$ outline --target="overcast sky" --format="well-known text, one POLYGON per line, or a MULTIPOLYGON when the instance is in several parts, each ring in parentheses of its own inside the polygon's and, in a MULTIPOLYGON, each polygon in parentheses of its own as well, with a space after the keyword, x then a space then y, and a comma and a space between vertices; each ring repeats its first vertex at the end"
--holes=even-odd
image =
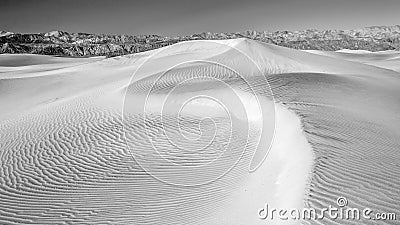
POLYGON ((400 0, 263 0, 200 0, 196 1, 184 0, 129 0, 37 0, 0 0, 0 30, 27 33, 46 32, 52 30, 62 30, 73 32, 124 34, 148 34, 177 35, 199 33, 204 31, 217 32, 232 32, 250 30, 299 30, 311 28, 322 29, 350 29, 376 25, 400 25, 400 0))

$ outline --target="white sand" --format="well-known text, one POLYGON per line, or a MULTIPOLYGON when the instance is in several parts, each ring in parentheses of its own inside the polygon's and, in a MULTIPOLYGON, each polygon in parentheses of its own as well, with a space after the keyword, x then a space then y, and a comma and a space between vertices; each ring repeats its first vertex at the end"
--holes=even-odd
MULTIPOLYGON (((398 166, 398 123, 399 73, 395 72, 398 60, 394 52, 371 57, 375 53, 359 53, 357 60, 352 60, 354 53, 321 53, 298 51, 239 38, 238 40, 185 42, 149 52, 106 59, 56 59, 46 56, 26 56, 4 55, 0 57, 0 155, 1 159, 0 180, 0 223, 64 223, 159 224, 265 224, 272 221, 259 220, 257 213, 266 203, 275 208, 303 208, 305 203, 317 208, 333 204, 337 196, 347 196, 354 205, 381 210, 393 210, 399 199, 398 166), (189 102, 181 111, 184 128, 177 125, 175 118, 179 108, 195 95, 213 96, 228 107, 221 107, 214 101, 201 99, 189 102), (212 165, 201 170, 166 166, 165 161, 155 159, 152 150, 154 146, 160 148, 160 154, 173 162, 187 166, 212 165), (161 78, 143 108, 146 93, 161 73, 180 63, 194 60, 207 60, 218 64, 191 62, 175 68, 161 78), (228 89, 214 81, 192 81, 175 90, 179 83, 199 74, 206 74, 227 83, 228 89), (200 183, 225 172, 228 167, 229 172, 210 183, 194 187, 176 186, 159 181, 200 183), (160 126, 159 113, 161 104, 166 104, 164 126, 160 126), (236 157, 246 145, 246 128, 250 129, 247 149, 238 162, 236 157), (138 166, 138 161, 154 171, 155 179, 138 166), (262 157, 268 152, 273 132, 274 117, 276 123, 275 138, 267 158, 262 157), (141 122, 144 107, 150 119, 148 123, 141 122), (274 100, 267 86, 261 74, 267 77, 274 95, 274 100), (223 152, 228 143, 233 143, 231 152, 223 152), (230 139, 231 121, 237 124, 230 139), (383 58, 393 64, 380 67, 383 58), (124 138, 137 158, 133 160, 124 138), (124 94, 133 101, 124 104, 124 94), (180 149, 170 144, 171 140, 184 148, 180 149), (235 76, 235 72, 243 75, 242 80, 235 76), (213 161, 218 155, 225 159, 213 161), (273 100, 279 103, 274 110, 273 100), (233 117, 226 116, 226 108, 233 117), (218 141, 208 143, 210 137, 218 141), (252 91, 246 86, 246 82, 252 86, 252 91), (223 66, 234 68, 234 72, 223 66), (211 120, 199 121, 207 117, 211 120)), ((335 223, 326 219, 326 224, 335 223)))
POLYGON ((274 217, 277 219, 271 220, 271 214, 264 220, 259 218, 257 214, 259 210, 268 204, 270 211, 272 208, 281 209, 289 209, 296 208, 300 210, 304 207, 303 200, 308 182, 308 175, 312 165, 312 161, 313 157, 311 147, 302 133, 300 121, 296 115, 278 104, 276 110, 277 114, 276 121, 276 135, 270 152, 266 160, 257 171, 246 176, 245 182, 238 187, 229 198, 236 199, 223 206, 223 211, 218 211, 212 214, 214 220, 214 224, 298 224, 300 221, 292 220, 281 220, 275 211, 274 217))
POLYGON ((389 50, 387 51, 371 52, 363 50, 342 50, 334 52, 330 52, 314 50, 305 50, 305 52, 311 53, 324 56, 340 59, 348 61, 359 62, 364 64, 391 70, 398 72, 400 72, 400 52, 396 51, 389 50))

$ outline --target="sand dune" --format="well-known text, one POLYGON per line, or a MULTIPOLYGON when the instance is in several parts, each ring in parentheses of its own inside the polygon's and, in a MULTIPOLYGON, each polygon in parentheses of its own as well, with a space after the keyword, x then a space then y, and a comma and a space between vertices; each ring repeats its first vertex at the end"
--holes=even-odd
POLYGON ((397 72, 400 72, 399 62, 400 58, 400 53, 396 51, 392 51, 372 52, 360 50, 345 50, 333 52, 329 52, 314 50, 306 50, 305 52, 326 56, 339 59, 343 59, 349 61, 359 62, 368 65, 376 66, 381 68, 393 70, 397 72))
MULTIPOLYGON (((222 41, 188 41, 148 52, 106 59, 68 59, 29 55, 18 56, 2 55, 0 61, 0 150, 0 213, 0 224, 278 224, 284 223, 337 224, 374 224, 374 220, 342 221, 328 219, 311 221, 261 220, 256 213, 267 203, 272 207, 280 208, 327 207, 335 204, 338 197, 346 196, 350 206, 400 214, 399 152, 400 75, 397 71, 398 53, 355 53, 341 52, 331 53, 299 51, 242 39, 222 41), (393 64, 381 66, 390 60, 393 64)), ((379 221, 390 225, 394 221, 379 221)))
POLYGON ((51 64, 72 63, 85 62, 89 62, 94 60, 92 59, 98 59, 103 58, 105 57, 101 57, 79 58, 57 57, 56 57, 44 55, 24 54, 4 54, 0 55, 0 66, 5 67, 16 67, 36 65, 51 64))
POLYGON ((5 78, 7 76, 15 76, 15 74, 24 74, 26 75, 30 73, 44 71, 48 71, 60 69, 68 67, 81 65, 97 61, 104 59, 104 57, 77 58, 57 57, 41 55, 27 54, 2 54, 0 57, 0 73, 2 74, 2 78, 5 78))

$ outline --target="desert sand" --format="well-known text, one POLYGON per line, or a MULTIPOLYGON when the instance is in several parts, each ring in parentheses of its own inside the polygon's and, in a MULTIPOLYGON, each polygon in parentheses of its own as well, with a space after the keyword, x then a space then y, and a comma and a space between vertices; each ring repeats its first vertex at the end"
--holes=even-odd
MULTIPOLYGON (((111 58, 62 58, 33 55, 0 55, 0 200, 0 224, 252 224, 300 224, 373 224, 375 221, 334 221, 329 219, 309 221, 260 220, 258 210, 268 203, 270 207, 282 208, 325 207, 335 205, 337 197, 346 196, 350 206, 400 214, 399 152, 400 96, 399 54, 395 52, 381 52, 377 53, 345 51, 336 52, 300 51, 243 39, 218 41, 189 41, 142 53, 111 58)), ((394 221, 379 221, 390 224, 394 221)))

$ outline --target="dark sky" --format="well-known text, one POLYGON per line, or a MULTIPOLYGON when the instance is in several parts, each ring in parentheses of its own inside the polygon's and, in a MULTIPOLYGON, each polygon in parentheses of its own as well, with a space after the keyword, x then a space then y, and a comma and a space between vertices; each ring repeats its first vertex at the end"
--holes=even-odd
POLYGON ((311 28, 322 29, 350 29, 376 25, 400 25, 400 0, 263 0, 199 0, 195 1, 181 0, 92 0, 0 0, 0 30, 28 33, 46 32, 52 30, 63 30, 71 32, 126 34, 150 34, 175 35, 199 33, 204 31, 219 32, 230 32, 250 30, 299 30, 311 28))

